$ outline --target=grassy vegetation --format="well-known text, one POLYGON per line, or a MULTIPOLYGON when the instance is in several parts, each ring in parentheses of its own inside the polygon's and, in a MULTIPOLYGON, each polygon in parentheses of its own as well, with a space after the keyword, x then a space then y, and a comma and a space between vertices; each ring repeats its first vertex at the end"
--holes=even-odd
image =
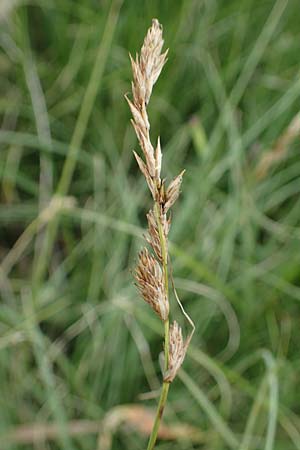
POLYGON ((161 323, 141 299, 133 285, 130 271, 140 247, 150 199, 131 152, 138 145, 129 121, 130 113, 122 95, 130 90, 131 70, 127 53, 137 51, 154 16, 164 25, 165 42, 171 51, 148 108, 154 135, 161 135, 167 178, 186 167, 183 192, 173 211, 176 217, 169 236, 175 282, 184 305, 196 324, 196 331, 183 367, 170 392, 164 419, 172 436, 157 443, 158 450, 300 449, 299 390, 300 212, 299 127, 300 74, 299 65, 300 12, 297 0, 151 1, 36 0, 24 1, 0 0, 1 88, 0 172, 1 176, 0 237, 1 266, 0 275, 0 446, 1 450, 60 449, 138 450, 146 447, 147 437, 138 431, 139 422, 146 422, 143 410, 133 410, 133 404, 155 408, 156 398, 146 399, 140 395, 160 387, 160 370, 156 362, 163 334, 161 323), (31 438, 41 425, 53 425, 51 439, 31 438))

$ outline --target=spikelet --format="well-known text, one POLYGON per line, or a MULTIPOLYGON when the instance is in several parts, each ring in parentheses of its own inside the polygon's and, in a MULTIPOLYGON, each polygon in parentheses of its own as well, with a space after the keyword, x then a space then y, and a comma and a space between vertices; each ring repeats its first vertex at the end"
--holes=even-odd
POLYGON ((161 214, 165 233, 167 236, 168 221, 165 215, 170 208, 174 204, 178 197, 184 171, 179 174, 170 184, 167 191, 161 177, 162 153, 159 137, 155 150, 153 147, 150 138, 150 126, 146 107, 149 101, 152 91, 153 86, 157 80, 166 61, 167 51, 162 54, 162 49, 164 42, 162 36, 162 28, 157 19, 153 19, 152 25, 148 31, 143 44, 140 55, 136 54, 135 61, 130 54, 133 76, 132 88, 133 102, 125 94, 125 97, 129 105, 133 118, 131 122, 133 126, 145 159, 145 162, 134 152, 138 165, 146 180, 154 201, 158 203, 162 208, 161 214))
POLYGON ((171 208, 176 201, 179 195, 183 175, 185 171, 184 169, 178 176, 173 179, 169 185, 165 195, 165 200, 164 209, 165 213, 171 208))
POLYGON ((143 248, 139 254, 138 264, 134 274, 137 286, 143 298, 147 302, 164 322, 168 317, 169 311, 169 304, 166 296, 163 278, 163 274, 160 265, 154 257, 150 254, 146 248, 143 248))
POLYGON ((155 199, 157 194, 156 193, 156 186, 153 179, 150 174, 148 168, 148 167, 135 151, 133 151, 135 157, 139 167, 146 180, 147 183, 150 191, 152 195, 153 199, 155 199))
POLYGON ((153 19, 151 28, 148 31, 141 50, 140 57, 137 53, 135 61, 130 54, 133 76, 132 88, 133 98, 133 103, 126 95, 125 97, 128 103, 133 117, 132 123, 146 162, 138 159, 136 153, 135 154, 139 167, 145 177, 155 202, 159 197, 159 192, 161 185, 160 177, 162 156, 159 138, 155 150, 151 142, 149 133, 150 126, 146 108, 152 92, 152 89, 166 61, 167 52, 161 53, 164 42, 162 36, 162 28, 157 19, 153 19))
POLYGON ((164 381, 168 382, 172 382, 176 376, 176 375, 184 360, 186 352, 189 343, 189 339, 185 342, 183 341, 182 332, 181 328, 175 320, 170 328, 169 354, 168 369, 164 376, 164 381))
POLYGON ((135 62, 131 57, 132 68, 134 81, 133 82, 133 94, 135 103, 140 105, 144 104, 147 105, 151 95, 153 86, 157 80, 166 61, 168 50, 165 53, 161 54, 162 47, 164 42, 162 36, 162 28, 157 19, 153 19, 151 28, 148 31, 142 47, 140 57, 137 54, 135 62))
POLYGON ((152 210, 151 209, 147 215, 148 227, 148 236, 146 236, 146 239, 149 244, 152 248, 156 256, 160 262, 161 264, 162 262, 161 245, 159 233, 156 219, 154 214, 152 210))

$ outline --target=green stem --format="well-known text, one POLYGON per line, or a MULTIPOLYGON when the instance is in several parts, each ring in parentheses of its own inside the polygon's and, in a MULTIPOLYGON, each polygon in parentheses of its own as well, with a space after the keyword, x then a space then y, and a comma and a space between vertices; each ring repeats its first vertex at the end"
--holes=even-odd
MULTIPOLYGON (((164 282, 166 297, 166 301, 169 301, 168 288, 168 257, 166 239, 163 231, 163 227, 161 222, 160 207, 158 203, 155 203, 154 209, 157 223, 160 240, 162 258, 162 262, 164 277, 164 282)), ((169 382, 163 382, 162 389, 158 405, 154 422, 151 434, 149 440, 147 450, 153 450, 155 445, 158 433, 159 428, 167 398, 170 384, 169 382)), ((167 318, 164 323, 164 369, 165 373, 168 369, 169 351, 169 319, 167 318)))
POLYGON ((157 410, 155 419, 150 438, 148 443, 147 450, 151 450, 154 448, 156 441, 160 424, 163 413, 167 398, 170 383, 164 381, 163 385, 157 410))

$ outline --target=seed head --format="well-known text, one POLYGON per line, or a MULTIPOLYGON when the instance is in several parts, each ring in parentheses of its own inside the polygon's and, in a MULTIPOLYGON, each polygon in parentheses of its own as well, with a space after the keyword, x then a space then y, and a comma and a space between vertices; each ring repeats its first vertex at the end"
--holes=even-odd
POLYGON ((152 210, 151 209, 147 215, 148 225, 148 236, 146 236, 146 241, 150 244, 158 259, 162 264, 161 244, 156 218, 152 210))
POLYGON ((173 179, 168 187, 166 192, 165 195, 165 200, 164 211, 167 212, 173 205, 176 201, 179 195, 183 175, 185 171, 184 169, 178 176, 173 179))
POLYGON ((163 321, 167 319, 169 312, 169 304, 166 296, 163 279, 163 273, 159 263, 148 251, 145 247, 139 254, 138 264, 134 274, 137 286, 143 298, 147 302, 163 321))
POLYGON ((162 35, 162 28, 157 19, 153 19, 152 24, 147 33, 141 51, 140 58, 137 54, 135 61, 131 58, 132 69, 133 73, 133 95, 135 104, 142 105, 143 103, 148 104, 152 91, 153 86, 157 80, 166 61, 167 51, 162 54, 161 52, 164 42, 162 35))
POLYGON ((182 332, 181 328, 175 320, 170 328, 169 354, 168 369, 164 377, 164 381, 171 382, 173 381, 176 375, 184 360, 187 348, 189 342, 184 343, 182 335, 182 332))
POLYGON ((136 134, 145 159, 140 161, 136 158, 140 168, 145 177, 152 194, 154 201, 159 197, 158 188, 161 182, 160 177, 162 156, 159 139, 155 151, 152 145, 149 134, 150 128, 146 107, 149 101, 153 87, 166 61, 167 52, 161 53, 164 42, 162 36, 162 28, 157 19, 153 19, 152 24, 147 33, 141 50, 140 57, 137 53, 135 60, 130 56, 133 75, 132 89, 133 97, 133 102, 126 96, 125 96, 130 108, 133 117, 132 122, 136 134), (143 165, 146 165, 147 171, 143 165))

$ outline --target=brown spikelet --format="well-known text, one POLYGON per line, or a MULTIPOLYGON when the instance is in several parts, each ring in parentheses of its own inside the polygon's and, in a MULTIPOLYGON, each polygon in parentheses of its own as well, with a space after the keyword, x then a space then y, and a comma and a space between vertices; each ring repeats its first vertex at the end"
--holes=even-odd
POLYGON ((162 270, 157 260, 150 254, 146 248, 143 248, 139 254, 139 260, 134 274, 137 286, 143 298, 147 302, 164 322, 168 317, 169 311, 169 305, 166 296, 164 285, 162 270))
POLYGON ((140 145, 144 155, 147 168, 147 178, 143 169, 142 171, 145 176, 155 201, 159 196, 159 188, 161 184, 160 178, 161 166, 161 159, 162 157, 159 138, 155 151, 152 145, 149 134, 150 128, 146 107, 149 101, 153 87, 166 61, 167 52, 161 53, 164 42, 162 36, 162 28, 157 19, 153 19, 151 28, 148 31, 141 50, 140 56, 137 54, 134 60, 130 54, 133 76, 132 88, 133 98, 133 102, 129 100, 127 96, 125 96, 130 108, 133 118, 132 123, 140 145), (150 182, 149 177, 153 180, 150 182))
POLYGON ((153 179, 149 173, 148 168, 148 167, 135 151, 133 151, 135 157, 139 167, 145 178, 147 182, 149 188, 151 192, 153 199, 157 198, 156 197, 156 187, 154 183, 153 179))
POLYGON ((167 215, 165 211, 164 213, 164 208, 162 204, 161 208, 162 212, 161 211, 160 221, 162 225, 163 231, 166 241, 167 241, 168 236, 171 225, 171 214, 167 215))
POLYGON ((185 342, 183 341, 182 332, 181 328, 175 320, 170 328, 169 354, 168 369, 164 376, 164 381, 172 382, 176 376, 177 373, 183 362, 189 342, 189 340, 185 342))
POLYGON ((139 101, 141 98, 147 106, 151 95, 153 86, 157 80, 166 61, 167 51, 161 55, 161 51, 164 43, 162 36, 162 28, 157 19, 153 19, 151 28, 148 31, 141 50, 140 58, 135 61, 139 63, 139 68, 142 75, 143 83, 141 83, 143 93, 138 96, 139 101))
POLYGON ((140 144, 142 150, 145 157, 145 158, 149 173, 153 179, 155 177, 156 169, 156 165, 154 155, 154 150, 150 141, 149 136, 145 135, 144 132, 143 128, 142 128, 132 120, 132 124, 134 128, 140 144))
POLYGON ((165 200, 164 211, 167 212, 173 205, 176 201, 179 195, 183 175, 185 171, 184 169, 178 176, 173 179, 168 187, 168 188, 165 195, 165 200))
POLYGON ((147 241, 151 246, 159 261, 162 263, 161 245, 159 233, 157 224, 155 216, 152 210, 151 209, 147 215, 148 227, 148 236, 145 237, 147 241))

